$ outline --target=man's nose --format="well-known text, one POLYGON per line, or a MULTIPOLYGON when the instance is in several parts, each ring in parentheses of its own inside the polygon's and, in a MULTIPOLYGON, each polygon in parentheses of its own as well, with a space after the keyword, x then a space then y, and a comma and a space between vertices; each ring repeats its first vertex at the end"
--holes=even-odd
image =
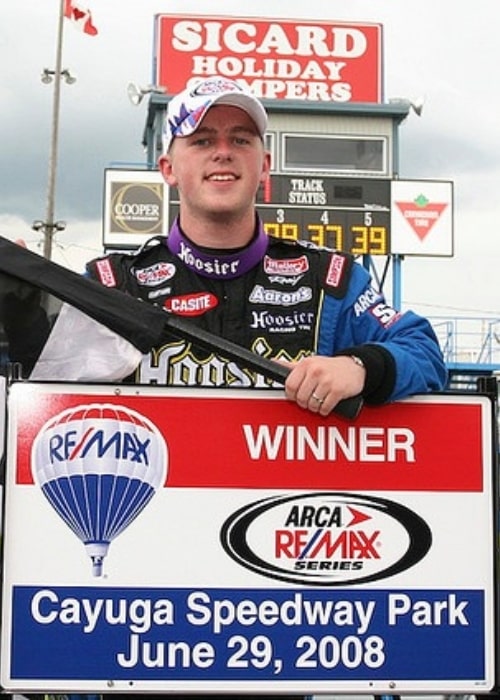
POLYGON ((232 146, 230 140, 223 138, 216 140, 213 154, 213 158, 219 160, 223 159, 224 160, 232 158, 232 146))

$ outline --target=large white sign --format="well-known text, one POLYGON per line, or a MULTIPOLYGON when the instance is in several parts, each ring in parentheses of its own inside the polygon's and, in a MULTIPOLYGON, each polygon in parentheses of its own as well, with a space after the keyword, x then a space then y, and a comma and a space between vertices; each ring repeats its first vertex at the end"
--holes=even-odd
POLYGON ((8 692, 232 692, 321 693, 488 692, 495 683, 495 645, 494 524, 491 401, 481 396, 426 396, 375 409, 365 407, 353 422, 331 414, 326 420, 304 411, 277 392, 172 390, 148 387, 93 387, 23 383, 14 384, 9 393, 1 667, 1 684, 8 692))
POLYGON ((393 180, 391 184, 391 253, 403 255, 434 256, 452 256, 454 252, 453 243, 453 183, 444 181, 393 180))

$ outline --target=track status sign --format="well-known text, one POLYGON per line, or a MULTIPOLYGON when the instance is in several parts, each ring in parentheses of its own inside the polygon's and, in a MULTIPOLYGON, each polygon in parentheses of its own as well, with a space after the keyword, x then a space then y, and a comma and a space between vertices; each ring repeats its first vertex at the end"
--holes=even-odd
POLYGON ((273 175, 258 195, 258 210, 268 234, 282 239, 307 241, 357 255, 386 255, 390 253, 390 193, 391 181, 386 179, 367 179, 341 178, 329 176, 289 175, 273 175))

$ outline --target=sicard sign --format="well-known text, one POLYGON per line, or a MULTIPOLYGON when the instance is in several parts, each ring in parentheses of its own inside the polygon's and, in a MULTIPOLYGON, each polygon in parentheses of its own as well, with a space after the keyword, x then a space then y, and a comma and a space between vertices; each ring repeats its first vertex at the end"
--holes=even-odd
POLYGON ((246 84, 259 98, 337 102, 380 102, 382 98, 382 26, 378 24, 221 17, 173 15, 156 15, 154 59, 156 70, 155 82, 172 95, 183 89, 186 84, 212 75, 220 75, 246 84))

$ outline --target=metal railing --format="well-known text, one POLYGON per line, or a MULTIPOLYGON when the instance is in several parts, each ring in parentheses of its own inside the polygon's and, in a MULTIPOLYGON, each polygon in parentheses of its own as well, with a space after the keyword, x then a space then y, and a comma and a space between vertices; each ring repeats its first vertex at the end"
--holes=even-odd
POLYGON ((446 363, 451 366, 460 365, 467 367, 475 366, 500 372, 500 318, 485 318, 462 316, 464 317, 430 317, 429 319, 437 335, 446 363))

